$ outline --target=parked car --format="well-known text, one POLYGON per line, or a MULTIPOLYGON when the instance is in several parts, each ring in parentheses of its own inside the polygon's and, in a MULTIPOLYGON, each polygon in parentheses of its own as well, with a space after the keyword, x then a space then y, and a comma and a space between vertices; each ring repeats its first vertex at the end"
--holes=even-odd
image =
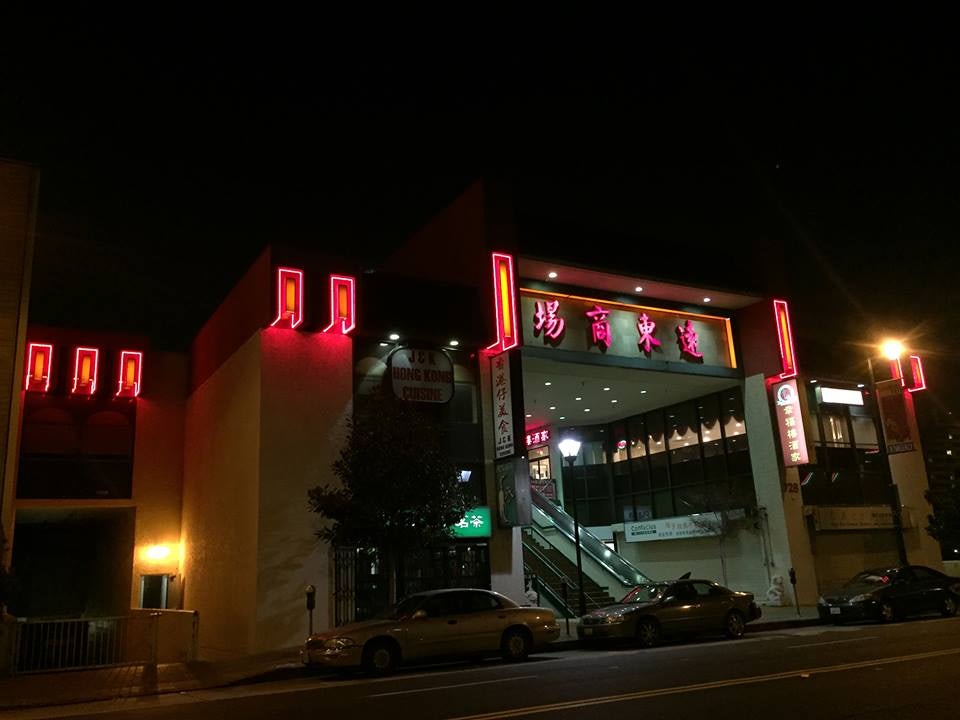
POLYGON ((362 667, 372 674, 388 674, 402 663, 432 659, 493 655, 498 653, 508 660, 521 660, 558 637, 560 630, 555 613, 551 610, 539 607, 520 607, 502 594, 482 589, 447 589, 414 594, 376 618, 339 627, 309 637, 301 651, 301 660, 305 665, 343 668, 362 667))
POLYGON ((580 638, 586 640, 619 638, 635 640, 645 647, 655 646, 663 636, 722 632, 732 638, 742 637, 747 623, 760 617, 761 612, 751 593, 732 591, 710 580, 681 579, 677 581, 637 585, 619 603, 590 612, 580 619, 577 631, 580 638))
POLYGON ((956 616, 960 600, 960 578, 951 577, 925 566, 902 566, 862 571, 836 592, 819 598, 818 611, 821 619, 839 623, 849 620, 875 620, 887 623, 910 615, 937 612, 946 617, 956 616))

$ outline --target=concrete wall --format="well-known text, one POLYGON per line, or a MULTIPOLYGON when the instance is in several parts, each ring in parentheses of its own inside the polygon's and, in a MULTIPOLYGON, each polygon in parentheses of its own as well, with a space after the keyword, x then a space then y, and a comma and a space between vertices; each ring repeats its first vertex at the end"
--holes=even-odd
MULTIPOLYGON (((188 367, 186 356, 172 353, 147 353, 143 361, 148 381, 143 395, 137 399, 137 411, 133 474, 132 499, 136 507, 135 540, 130 606, 139 607, 140 574, 166 573, 175 577, 179 575, 183 472, 184 430, 188 367), (172 550, 169 558, 153 562, 144 556, 145 549, 152 545, 166 545, 172 550)), ((179 604, 181 580, 177 577, 171 584, 168 598, 172 608, 179 604)))
POLYGON ((867 530, 820 531, 813 534, 813 544, 819 590, 821 594, 834 591, 864 569, 899 565, 898 552, 894 532, 889 529, 867 530))
MULTIPOLYGON (((33 247, 38 175, 34 168, 19 163, 0 162, 0 526, 11 545, 14 522, 14 496, 16 480, 23 369, 33 247)), ((9 560, 0 550, 0 564, 7 564, 9 560)))
POLYGON ((346 422, 352 413, 353 383, 352 339, 340 335, 305 333, 269 328, 261 332, 262 372, 257 575, 256 650, 293 646, 303 641, 308 629, 304 590, 307 583, 317 586, 316 630, 332 626, 330 553, 328 545, 314 537, 320 520, 307 509, 307 492, 313 486, 336 482, 331 466, 338 454, 346 433, 346 422))
POLYGON ((250 653, 256 645, 257 563, 260 513, 259 509, 261 370, 261 334, 255 334, 193 392, 186 405, 182 530, 180 543, 183 560, 184 608, 200 612, 200 653, 205 659, 250 653))

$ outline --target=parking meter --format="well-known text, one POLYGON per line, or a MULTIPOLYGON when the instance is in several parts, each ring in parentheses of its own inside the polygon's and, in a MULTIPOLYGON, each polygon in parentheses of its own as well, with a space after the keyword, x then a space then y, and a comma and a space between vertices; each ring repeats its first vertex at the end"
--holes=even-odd
POLYGON ((313 614, 316 604, 316 589, 314 585, 310 584, 305 587, 306 604, 306 608, 308 612, 309 620, 309 635, 313 635, 313 614))
POLYGON ((795 569, 791 567, 788 572, 789 576, 789 580, 792 586, 792 589, 795 602, 796 611, 798 618, 800 615, 799 601, 796 587, 797 583, 797 578, 795 569))

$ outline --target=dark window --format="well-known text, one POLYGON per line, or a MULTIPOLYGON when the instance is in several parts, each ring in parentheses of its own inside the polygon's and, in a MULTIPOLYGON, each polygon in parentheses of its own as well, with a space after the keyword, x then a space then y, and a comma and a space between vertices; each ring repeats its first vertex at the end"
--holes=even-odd
POLYGON ((480 612, 498 609, 502 606, 500 602, 495 596, 487 593, 477 592, 470 592, 464 594, 463 612, 480 612))
POLYGON ((422 607, 429 617, 440 617, 460 613, 459 593, 448 592, 433 596, 426 600, 422 607))
POLYGON ((913 573, 917 580, 931 580, 935 579, 939 580, 947 576, 929 568, 922 566, 910 566, 913 573))

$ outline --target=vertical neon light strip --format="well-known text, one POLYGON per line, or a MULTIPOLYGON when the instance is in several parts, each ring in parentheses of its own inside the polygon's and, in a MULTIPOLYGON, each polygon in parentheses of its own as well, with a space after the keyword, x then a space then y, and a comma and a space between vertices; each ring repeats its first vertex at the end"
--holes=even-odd
POLYGON ((797 376, 798 372, 788 305, 786 301, 774 299, 773 303, 778 339, 782 371, 779 379, 789 379, 797 376))
POLYGON ((35 343, 29 343, 25 383, 24 387, 26 391, 47 392, 50 386, 53 350, 53 344, 35 343))
POLYGON ((117 397, 138 397, 141 391, 142 369, 142 352, 123 350, 120 354, 117 397))
POLYGON ((517 335, 517 322, 515 294, 513 256, 505 253, 493 252, 492 257, 494 306, 497 328, 497 339, 487 349, 491 351, 505 351, 518 346, 519 342, 517 335))
POLYGON ((355 289, 356 281, 354 277, 342 275, 335 275, 331 274, 329 278, 330 302, 330 323, 321 331, 325 333, 335 330, 344 335, 349 334, 356 326, 356 296, 355 289))
POLYGON ((96 391, 98 370, 99 350, 95 348, 77 347, 75 351, 73 379, 73 385, 71 389, 71 394, 93 395, 96 391))
POLYGON ((912 386, 906 389, 911 393, 927 389, 923 368, 922 361, 919 355, 909 355, 912 380, 912 386))
POLYGON ((891 379, 900 380, 901 385, 905 387, 905 380, 903 374, 901 362, 899 358, 890 360, 891 379))
POLYGON ((289 329, 296 329, 303 321, 303 271, 292 268, 279 267, 277 271, 277 316, 270 326, 276 326, 283 321, 289 319, 289 329))

